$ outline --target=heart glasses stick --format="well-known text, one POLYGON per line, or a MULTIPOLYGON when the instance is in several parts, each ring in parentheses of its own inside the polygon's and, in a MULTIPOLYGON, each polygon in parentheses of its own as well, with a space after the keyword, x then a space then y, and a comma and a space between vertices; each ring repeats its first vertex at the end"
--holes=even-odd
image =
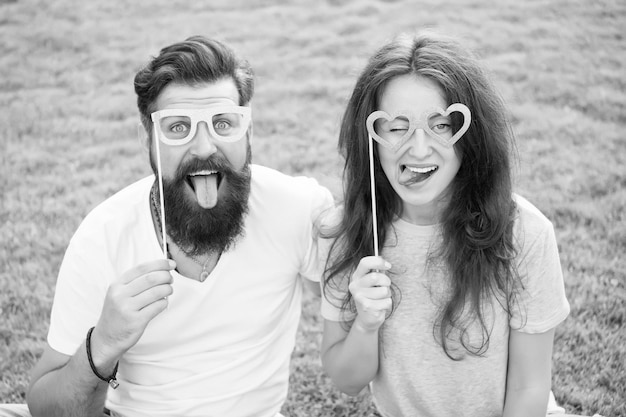
POLYGON ((378 244, 377 217, 376 195, 375 188, 374 166, 373 149, 373 139, 371 135, 368 135, 369 155, 370 182, 371 194, 372 223, 373 231, 374 255, 379 257, 378 244))

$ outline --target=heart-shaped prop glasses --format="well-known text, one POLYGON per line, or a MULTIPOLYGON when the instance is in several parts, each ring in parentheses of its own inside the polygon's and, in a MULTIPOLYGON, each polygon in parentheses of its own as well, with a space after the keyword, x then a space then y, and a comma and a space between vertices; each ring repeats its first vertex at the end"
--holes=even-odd
POLYGON ((445 110, 437 107, 427 110, 419 118, 409 111, 401 111, 390 115, 384 111, 375 111, 370 114, 365 122, 368 133, 370 179, 374 255, 379 256, 378 243, 376 195, 375 188, 373 146, 373 139, 385 147, 395 152, 408 141, 416 130, 420 129, 446 147, 451 147, 468 131, 471 121, 471 113, 468 107, 460 103, 453 103, 445 110), (463 116, 463 124, 457 132, 452 135, 450 115, 454 112, 460 112, 463 116))
POLYGON ((384 111, 375 111, 368 116, 366 124, 369 135, 380 144, 394 151, 398 150, 413 134, 417 129, 421 129, 430 136, 446 147, 450 147, 460 139, 469 128, 471 121, 471 113, 466 105, 459 103, 454 103, 445 110, 435 107, 424 112, 418 117, 412 112, 404 110, 391 115, 384 111), (463 124, 457 132, 452 135, 450 115, 455 112, 463 114, 463 124))

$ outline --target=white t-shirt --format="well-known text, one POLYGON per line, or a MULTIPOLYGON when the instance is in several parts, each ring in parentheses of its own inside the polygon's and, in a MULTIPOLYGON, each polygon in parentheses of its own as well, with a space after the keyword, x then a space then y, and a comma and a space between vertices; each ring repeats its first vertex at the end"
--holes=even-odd
MULTIPOLYGON (((312 179, 290 177, 270 169, 253 165, 249 210, 245 220, 245 234, 232 249, 224 253, 208 278, 203 283, 174 274, 173 295, 169 297, 169 308, 151 321, 141 339, 120 360, 117 378, 120 384, 116 390, 109 389, 106 404, 113 413, 129 417, 196 416, 263 417, 278 414, 287 394, 290 356, 293 350, 300 313, 302 283, 299 275, 308 279, 318 280, 317 250, 313 237, 314 223, 321 211, 333 205, 330 192, 312 179)), ((163 257, 150 216, 149 192, 154 179, 151 175, 122 190, 95 208, 84 220, 71 240, 60 269, 52 312, 48 342, 52 348, 66 355, 73 355, 84 340, 88 329, 97 323, 108 286, 134 265, 163 257)))
MULTIPOLYGON (((530 202, 515 195, 518 213, 514 228, 515 242, 519 251, 516 263, 524 285, 520 300, 521 310, 514 310, 510 321, 496 301, 484 310, 487 325, 492 325, 488 348, 483 357, 469 355, 458 342, 451 344, 455 356, 463 356, 462 360, 454 361, 448 358, 433 334, 433 323, 449 289, 446 277, 440 268, 427 264, 428 251, 442 241, 438 226, 417 226, 397 218, 380 255, 392 264, 390 279, 401 291, 401 300, 393 314, 383 325, 378 373, 370 385, 379 412, 386 417, 408 416, 423 417, 455 417, 459 415, 482 417, 502 416, 506 383, 509 332, 511 328, 528 333, 545 332, 557 326, 569 314, 569 305, 566 299, 557 245, 552 224, 530 202)), ((341 313, 335 298, 344 294, 330 291, 331 303, 322 296, 322 315, 326 319, 334 321, 351 320, 354 315, 341 313)), ((470 329, 470 341, 480 344, 482 332, 475 326, 470 329)))

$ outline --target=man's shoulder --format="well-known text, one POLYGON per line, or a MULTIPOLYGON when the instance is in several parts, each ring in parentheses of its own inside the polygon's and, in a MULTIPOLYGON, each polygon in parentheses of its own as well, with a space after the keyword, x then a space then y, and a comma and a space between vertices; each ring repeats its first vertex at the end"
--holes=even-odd
POLYGON ((102 227, 107 227, 113 222, 118 222, 122 223, 136 221, 135 217, 143 205, 148 201, 147 198, 150 188, 154 181, 154 176, 148 176, 129 185, 118 191, 103 201, 91 210, 85 218, 83 223, 95 225, 96 223, 102 227))
POLYGON ((258 165, 251 165, 252 175, 252 182, 253 192, 261 192, 272 195, 279 194, 291 198, 327 198, 330 194, 329 190, 325 187, 319 184, 317 180, 313 178, 304 176, 292 176, 278 171, 274 169, 258 165))
POLYGON ((302 176, 291 176, 267 167, 255 165, 252 168, 252 181, 250 199, 250 207, 252 211, 263 216, 275 217, 279 218, 286 224, 290 222, 299 223, 304 217, 308 221, 318 219, 320 215, 334 206, 333 196, 327 188, 321 185, 313 178, 302 176))
POLYGON ((310 177, 302 176, 295 176, 283 173, 275 169, 259 165, 251 164, 252 177, 253 181, 259 182, 260 184, 277 185, 291 185, 296 186, 304 184, 309 184, 309 186, 319 186, 316 180, 310 177))

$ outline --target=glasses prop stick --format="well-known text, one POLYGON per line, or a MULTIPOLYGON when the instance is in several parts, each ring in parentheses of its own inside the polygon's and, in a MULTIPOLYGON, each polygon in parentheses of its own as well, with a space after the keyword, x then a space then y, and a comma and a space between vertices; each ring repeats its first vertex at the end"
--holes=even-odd
POLYGON ((373 145, 373 139, 371 134, 368 134, 369 160, 370 179, 371 197, 372 222, 373 234, 374 255, 379 256, 378 234, 377 223, 377 213, 376 196, 375 183, 374 168, 373 145))
POLYGON ((156 143, 157 167, 158 180, 159 194, 160 216, 162 221, 160 222, 161 228, 162 240, 162 249, 164 258, 168 259, 167 251, 166 232, 166 222, 164 206, 164 200, 163 181, 161 164, 160 147, 160 140, 158 136, 158 129, 156 128, 156 124, 153 124, 154 140, 156 143))

